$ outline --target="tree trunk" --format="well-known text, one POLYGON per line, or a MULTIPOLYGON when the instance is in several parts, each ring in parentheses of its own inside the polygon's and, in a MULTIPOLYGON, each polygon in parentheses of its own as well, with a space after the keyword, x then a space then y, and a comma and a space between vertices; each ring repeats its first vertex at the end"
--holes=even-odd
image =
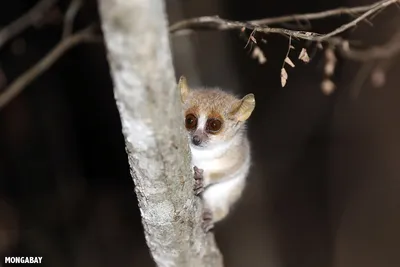
POLYGON ((201 230, 200 223, 202 206, 199 198, 193 195, 193 176, 190 166, 191 159, 186 136, 183 127, 183 116, 171 58, 166 18, 163 0, 98 0, 102 25, 114 87, 114 93, 122 122, 127 152, 141 212, 146 240, 154 260, 158 266, 168 267, 177 266, 187 267, 208 266, 222 267, 222 257, 216 245, 212 234, 205 235, 201 230))

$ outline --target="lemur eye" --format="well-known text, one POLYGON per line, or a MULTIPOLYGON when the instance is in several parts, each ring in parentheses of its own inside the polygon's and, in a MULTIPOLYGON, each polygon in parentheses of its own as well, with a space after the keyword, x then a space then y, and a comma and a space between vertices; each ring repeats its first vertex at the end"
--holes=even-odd
POLYGON ((192 114, 188 114, 185 119, 185 127, 188 129, 192 129, 196 128, 197 124, 197 120, 196 116, 195 116, 192 114))
POLYGON ((208 131, 212 133, 216 133, 221 129, 222 123, 219 119, 209 119, 207 122, 207 127, 206 125, 207 131, 208 131))

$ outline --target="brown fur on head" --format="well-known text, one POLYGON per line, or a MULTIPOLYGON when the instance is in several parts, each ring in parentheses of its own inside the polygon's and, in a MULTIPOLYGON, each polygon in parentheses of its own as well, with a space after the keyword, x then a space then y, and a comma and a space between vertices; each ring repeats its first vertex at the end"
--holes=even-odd
POLYGON ((187 84, 186 78, 182 76, 179 81, 178 87, 181 93, 181 99, 185 113, 185 125, 190 137, 191 143, 197 147, 206 147, 217 146, 225 142, 230 140, 238 134, 243 128, 244 124, 252 113, 255 107, 255 99, 253 94, 248 94, 240 100, 233 95, 216 88, 212 89, 190 89, 187 84))

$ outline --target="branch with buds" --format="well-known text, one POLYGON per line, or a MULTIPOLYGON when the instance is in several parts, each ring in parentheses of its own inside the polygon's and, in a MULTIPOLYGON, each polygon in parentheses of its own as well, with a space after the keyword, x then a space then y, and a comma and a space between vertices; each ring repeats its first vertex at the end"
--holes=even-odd
POLYGON ((173 34, 184 34, 196 30, 239 30, 243 31, 247 29, 252 31, 252 33, 257 32, 267 34, 279 34, 290 37, 320 43, 328 43, 334 46, 342 45, 345 40, 336 36, 356 26, 360 22, 365 20, 392 5, 396 4, 400 4, 400 0, 381 0, 380 2, 365 6, 350 8, 340 8, 322 12, 299 15, 293 15, 243 22, 224 19, 217 16, 208 16, 189 19, 178 22, 170 26, 170 32, 173 34), (352 15, 361 14, 351 21, 330 32, 323 34, 309 31, 293 30, 272 27, 268 26, 271 25, 288 22, 307 20, 312 20, 326 18, 343 14, 352 15))
MULTIPOLYGON (((350 8, 339 8, 315 13, 299 14, 242 22, 223 19, 217 16, 206 16, 181 21, 171 25, 168 29, 172 35, 186 34, 201 30, 238 30, 243 33, 247 30, 251 30, 246 45, 252 44, 252 57, 258 60, 259 64, 266 64, 267 58, 257 43, 255 33, 268 34, 278 34, 289 37, 290 39, 307 40, 315 43, 319 48, 323 48, 322 43, 327 45, 325 54, 326 64, 324 72, 325 78, 321 85, 324 93, 329 94, 334 91, 334 85, 330 79, 335 68, 336 60, 334 51, 338 51, 343 57, 356 61, 363 62, 374 60, 388 60, 400 52, 400 30, 394 34, 392 39, 383 45, 369 48, 361 51, 351 46, 351 42, 343 39, 339 35, 356 26, 362 21, 366 20, 389 7, 400 3, 400 0, 382 0, 372 4, 350 8), (334 30, 325 34, 308 31, 279 28, 269 26, 290 22, 298 22, 316 20, 337 16, 345 14, 356 18, 334 30)), ((101 41, 101 38, 93 33, 93 27, 72 35, 72 24, 75 16, 82 4, 82 0, 72 0, 64 18, 64 24, 63 37, 59 44, 41 60, 18 78, 0 93, 0 110, 13 99, 32 81, 46 70, 62 55, 72 47, 82 42, 101 41)), ((41 0, 32 9, 0 31, 0 48, 7 42, 38 21, 58 0, 41 0)), ((377 85, 382 84, 383 71, 387 69, 388 63, 382 63, 375 67, 372 81, 377 85)), ((309 63, 310 59, 306 48, 302 48, 298 58, 305 63, 309 63)), ((285 87, 288 76, 283 64, 281 72, 281 84, 285 87)), ((294 67, 289 61, 288 55, 283 61, 294 67)), ((3 74, 0 70, 0 79, 4 81, 3 74)), ((294 48, 289 45, 288 51, 294 48)), ((372 66, 364 69, 371 70, 372 66)))
MULTIPOLYGON (((358 50, 351 46, 351 42, 340 37, 340 34, 356 26, 361 22, 369 19, 390 6, 400 4, 400 0, 382 0, 372 4, 358 7, 348 8, 339 8, 321 12, 305 14, 298 14, 243 22, 224 19, 217 16, 207 16, 190 19, 178 22, 170 26, 170 32, 175 35, 186 34, 201 30, 240 30, 241 34, 249 30, 252 31, 247 39, 245 48, 251 43, 253 48, 252 57, 258 60, 261 65, 267 62, 267 58, 258 45, 256 40, 255 33, 261 34, 264 36, 270 34, 279 34, 289 38, 289 47, 281 69, 281 84, 283 88, 286 85, 288 77, 285 64, 294 67, 295 65, 289 57, 289 51, 295 48, 292 45, 292 39, 303 40, 309 41, 315 43, 318 48, 323 49, 323 43, 326 47, 325 52, 325 60, 324 77, 321 87, 323 92, 328 95, 334 91, 334 85, 330 78, 334 72, 337 60, 334 52, 337 51, 345 58, 361 62, 379 59, 387 59, 392 57, 400 52, 400 30, 394 34, 392 39, 381 46, 373 47, 363 50, 358 50), (270 26, 290 22, 297 22, 314 20, 338 16, 343 14, 355 17, 351 21, 327 33, 321 33, 299 30, 292 30, 270 26)), ((298 58, 305 63, 309 63, 310 59, 306 48, 302 48, 298 58)))

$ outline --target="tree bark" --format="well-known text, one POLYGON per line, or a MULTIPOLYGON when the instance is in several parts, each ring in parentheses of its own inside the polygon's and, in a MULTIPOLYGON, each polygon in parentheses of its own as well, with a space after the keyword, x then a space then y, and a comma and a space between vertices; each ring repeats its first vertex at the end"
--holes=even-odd
POLYGON ((213 234, 205 235, 200 227, 202 206, 199 198, 193 196, 193 175, 190 166, 191 157, 185 132, 183 126, 183 114, 172 63, 167 24, 163 0, 99 0, 99 8, 112 79, 114 84, 114 92, 123 127, 127 153, 141 213, 146 240, 154 260, 158 266, 167 267, 223 266, 222 257, 216 245, 213 234))

